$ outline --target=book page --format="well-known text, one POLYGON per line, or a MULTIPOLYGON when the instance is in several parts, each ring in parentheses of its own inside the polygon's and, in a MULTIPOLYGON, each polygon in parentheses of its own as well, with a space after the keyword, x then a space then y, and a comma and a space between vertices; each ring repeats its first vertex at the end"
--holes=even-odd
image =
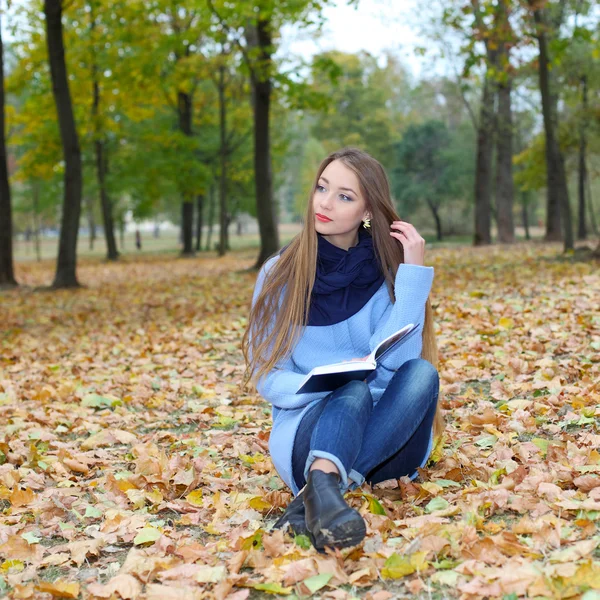
POLYGON ((410 323, 397 332, 380 342, 373 352, 373 360, 378 361, 390 350, 399 343, 405 341, 418 329, 418 325, 410 323))

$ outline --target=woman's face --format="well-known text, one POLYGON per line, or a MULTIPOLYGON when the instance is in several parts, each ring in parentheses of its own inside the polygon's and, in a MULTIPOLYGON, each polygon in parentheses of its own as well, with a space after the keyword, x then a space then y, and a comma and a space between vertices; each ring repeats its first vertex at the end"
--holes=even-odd
POLYGON ((339 160, 335 160, 326 167, 318 181, 317 186, 313 194, 313 207, 316 231, 321 234, 332 244, 346 250, 358 243, 358 229, 363 219, 370 217, 366 207, 366 201, 361 193, 358 179, 355 173, 339 160))

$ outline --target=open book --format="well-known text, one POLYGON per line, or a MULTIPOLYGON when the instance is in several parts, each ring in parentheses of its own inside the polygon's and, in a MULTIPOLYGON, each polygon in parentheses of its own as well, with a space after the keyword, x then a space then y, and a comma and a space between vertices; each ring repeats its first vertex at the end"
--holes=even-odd
POLYGON ((347 361, 315 367, 309 372, 301 383, 296 394, 315 392, 330 391, 338 388, 353 380, 365 380, 377 367, 379 360, 393 348, 403 343, 413 335, 419 326, 411 323, 401 329, 380 342, 373 350, 369 356, 364 359, 347 361))

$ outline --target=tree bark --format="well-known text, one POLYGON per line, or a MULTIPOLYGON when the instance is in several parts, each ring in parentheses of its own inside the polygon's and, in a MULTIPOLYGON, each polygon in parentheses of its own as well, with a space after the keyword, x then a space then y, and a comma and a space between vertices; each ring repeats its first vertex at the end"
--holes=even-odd
POLYGON ((484 83, 477 136, 477 148, 475 182, 475 219, 474 246, 491 245, 491 198, 493 139, 494 111, 493 105, 494 101, 493 84, 490 77, 486 75, 484 83))
POLYGON ((598 227, 596 221, 593 203, 590 181, 590 177, 586 177, 587 204, 592 231, 597 237, 599 234, 598 227))
POLYGON ((272 84, 271 78, 272 60, 272 46, 271 23, 268 19, 259 17, 255 26, 248 27, 246 31, 246 37, 250 50, 257 51, 258 59, 251 71, 251 78, 254 124, 254 161, 257 214, 260 237, 260 251, 254 268, 259 268, 267 259, 279 249, 279 240, 276 216, 276 209, 272 189, 270 141, 270 125, 269 121, 272 84))
POLYGON ((116 244, 114 232, 114 223, 112 211, 112 204, 108 193, 106 184, 107 164, 105 146, 98 121, 99 103, 99 88, 96 79, 93 84, 94 90, 94 99, 93 110, 96 123, 96 139, 94 144, 97 178, 99 189, 105 237, 107 248, 107 260, 116 261, 119 255, 116 244))
POLYGON ((183 243, 182 256, 194 256, 193 239, 194 204, 186 197, 182 203, 182 210, 181 214, 182 222, 182 241, 183 243))
POLYGON ((513 149, 513 126, 511 101, 512 85, 512 80, 509 51, 512 36, 512 32, 509 21, 509 8, 507 0, 498 0, 495 8, 494 29, 498 38, 495 56, 498 74, 497 89, 497 97, 498 103, 496 123, 496 218, 498 230, 498 242, 503 243, 513 243, 515 238, 513 212, 514 200, 514 188, 512 167, 513 149))
POLYGON ((550 80, 548 43, 547 39, 544 9, 534 4, 534 0, 529 0, 533 12, 539 49, 539 77, 545 135, 546 160, 547 172, 547 213, 546 240, 559 240, 563 237, 565 250, 573 249, 574 245, 571 215, 565 169, 563 156, 558 141, 558 119, 557 96, 552 90, 552 85, 550 80), (561 221, 563 230, 561 236, 561 221))
POLYGON ((62 20, 62 0, 44 0, 44 8, 47 36, 47 42, 53 93, 57 111, 65 164, 64 187, 64 195, 57 265, 53 287, 60 288, 77 287, 79 284, 76 276, 77 242, 81 209, 82 184, 81 155, 68 82, 63 39, 62 20))
POLYGON ((213 231, 214 216, 215 206, 215 192, 214 185, 211 185, 209 193, 209 204, 208 227, 207 240, 206 247, 206 251, 210 251, 213 231))
POLYGON ((531 239, 529 227, 528 201, 528 192, 524 191, 521 194, 522 221, 525 234, 526 241, 531 239))
POLYGON ((198 194, 196 198, 196 236, 195 249, 197 252, 201 251, 202 232, 203 226, 204 199, 204 194, 198 194))
POLYGON ((33 215, 34 237, 36 255, 36 259, 39 263, 42 259, 40 237, 40 221, 39 198, 39 188, 40 186, 39 181, 35 181, 32 187, 33 201, 33 215))
POLYGON ((496 132, 496 146, 497 150, 496 161, 496 208, 498 232, 498 240, 502 243, 513 243, 515 238, 513 212, 514 200, 514 189, 512 168, 513 148, 513 131, 511 101, 511 93, 512 83, 510 79, 498 85, 498 112, 496 132))
POLYGON ((443 237, 442 227, 438 207, 434 203, 427 199, 427 203, 431 211, 435 221, 436 227, 436 233, 438 241, 442 241, 443 237))
MULTIPOLYGON (((94 144, 96 165, 96 171, 101 203, 104 231, 107 249, 107 260, 116 261, 119 255, 114 232, 114 223, 112 211, 112 204, 106 187, 106 175, 108 171, 106 156, 106 150, 100 114, 100 92, 98 78, 98 67, 94 48, 92 70, 93 92, 92 116, 94 124, 95 140, 94 144)), ((90 5, 92 40, 94 44, 93 32, 96 26, 94 1, 90 5)))
MULTIPOLYGON (((193 237, 193 226, 194 208, 193 199, 188 191, 182 191, 182 238, 183 244, 182 255, 187 256, 194 256, 193 237)), ((192 96, 184 91, 178 91, 178 106, 179 128, 184 135, 188 136, 192 136, 192 96)))
POLYGON ((579 162, 578 175, 578 240, 584 240, 587 238, 586 215, 586 191, 587 169, 586 161, 587 141, 586 135, 587 115, 587 75, 581 76, 582 90, 582 116, 580 126, 579 162))
POLYGON ((120 240, 121 252, 125 252, 125 222, 123 218, 119 220, 119 230, 120 240))
POLYGON ((96 237, 96 226, 94 214, 93 204, 93 200, 91 196, 86 195, 85 202, 87 215, 89 235, 89 251, 93 250, 96 237))
POLYGON ((0 287, 12 287, 16 285, 16 280, 14 274, 12 218, 12 209, 10 187, 7 160, 6 141, 5 109, 4 66, 3 42, 0 30, 0 287))
POLYGON ((219 148, 220 160, 219 198, 220 214, 220 229, 218 255, 223 257, 226 253, 228 248, 228 220, 227 197, 227 160, 226 117, 225 80, 225 69, 222 64, 219 68, 218 88, 219 106, 220 150, 219 148))
POLYGON ((96 140, 95 144, 96 164, 96 168, 99 187, 104 230, 107 249, 107 260, 112 261, 118 260, 119 254, 117 248, 114 230, 114 222, 112 208, 112 203, 108 194, 106 183, 107 165, 105 146, 104 141, 96 140))

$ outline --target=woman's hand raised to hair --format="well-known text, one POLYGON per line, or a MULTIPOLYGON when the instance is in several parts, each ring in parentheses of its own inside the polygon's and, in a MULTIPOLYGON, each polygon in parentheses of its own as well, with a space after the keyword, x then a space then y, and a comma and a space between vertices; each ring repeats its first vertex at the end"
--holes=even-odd
POLYGON ((404 252, 404 260, 405 264, 410 264, 423 266, 424 262, 425 241, 420 235, 414 226, 404 221, 394 221, 390 226, 390 235, 398 240, 402 244, 404 252))

